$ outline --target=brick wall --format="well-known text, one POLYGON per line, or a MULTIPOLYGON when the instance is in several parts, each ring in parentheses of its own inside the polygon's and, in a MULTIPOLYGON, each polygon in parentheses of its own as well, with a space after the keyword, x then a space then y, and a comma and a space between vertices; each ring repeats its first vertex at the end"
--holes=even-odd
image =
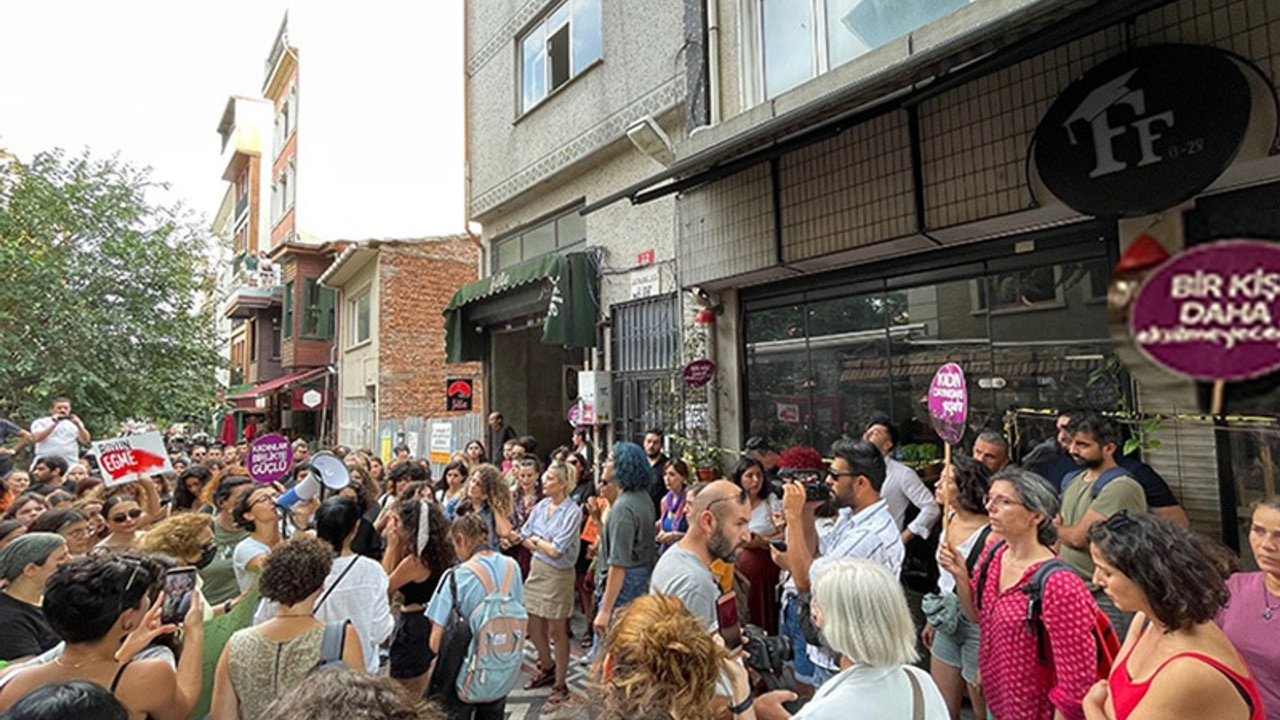
POLYGON ((462 414, 446 412, 446 379, 452 377, 473 378, 476 395, 473 399, 474 412, 484 411, 483 372, 481 363, 446 364, 443 310, 459 287, 477 279, 477 248, 464 236, 450 236, 423 242, 382 245, 379 250, 378 279, 380 296, 379 359, 379 416, 382 420, 412 417, 439 417, 462 414))

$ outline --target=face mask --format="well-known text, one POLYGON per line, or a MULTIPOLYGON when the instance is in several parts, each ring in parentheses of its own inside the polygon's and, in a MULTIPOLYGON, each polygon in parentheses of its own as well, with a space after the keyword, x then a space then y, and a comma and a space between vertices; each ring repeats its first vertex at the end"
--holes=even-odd
POLYGON ((197 569, 203 569, 209 565, 215 558, 217 553, 218 548, 215 544, 211 544, 202 548, 202 552, 199 560, 197 560, 194 564, 197 569))

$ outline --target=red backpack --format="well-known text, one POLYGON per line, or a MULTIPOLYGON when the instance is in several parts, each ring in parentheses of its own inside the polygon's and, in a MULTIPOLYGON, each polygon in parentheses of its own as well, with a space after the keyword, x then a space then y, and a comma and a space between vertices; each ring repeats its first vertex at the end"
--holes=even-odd
MULTIPOLYGON (((1059 558, 1053 558, 1042 563, 1021 590, 1028 598, 1026 621, 1030 632, 1036 637, 1038 663, 1044 667, 1050 664, 1048 640, 1042 617, 1044 587, 1049 577, 1060 571, 1074 572, 1069 564, 1059 558)), ((1095 603, 1093 625, 1090 630, 1097 653, 1097 679, 1102 680, 1108 679, 1120 648, 1120 641, 1107 615, 1095 603)), ((1002 540, 993 543, 980 563, 975 602, 976 609, 981 610, 983 593, 990 564, 1000 546, 1004 544, 1002 540)))

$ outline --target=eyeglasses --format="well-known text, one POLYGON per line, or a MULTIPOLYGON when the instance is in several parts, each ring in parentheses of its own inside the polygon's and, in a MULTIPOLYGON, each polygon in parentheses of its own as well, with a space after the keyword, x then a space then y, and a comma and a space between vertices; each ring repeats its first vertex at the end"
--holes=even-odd
POLYGON ((255 506, 260 505, 266 503, 270 503, 274 504, 278 498, 272 495, 267 495, 258 498, 250 503, 251 506, 255 506))
POLYGON ((841 477, 857 477, 860 473, 852 472, 840 472, 830 467, 825 474, 828 477, 834 478, 838 481, 841 477))
POLYGON ((1022 502, 1002 495, 985 495, 983 499, 983 504, 988 510, 995 508, 1002 510, 1006 510, 1011 507, 1018 506, 1026 507, 1022 502))
POLYGON ((133 519, 135 520, 141 517, 143 513, 142 508, 135 508, 124 513, 110 515, 110 520, 115 523, 122 523, 129 519, 133 519))

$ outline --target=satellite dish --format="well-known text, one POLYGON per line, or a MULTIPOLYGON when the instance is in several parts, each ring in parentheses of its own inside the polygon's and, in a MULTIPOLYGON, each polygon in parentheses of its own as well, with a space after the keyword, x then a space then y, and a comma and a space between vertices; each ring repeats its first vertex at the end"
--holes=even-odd
POLYGON ((342 459, 329 452, 318 452, 310 460, 312 474, 317 475, 320 483, 330 490, 336 491, 346 487, 350 484, 350 474, 342 459))

